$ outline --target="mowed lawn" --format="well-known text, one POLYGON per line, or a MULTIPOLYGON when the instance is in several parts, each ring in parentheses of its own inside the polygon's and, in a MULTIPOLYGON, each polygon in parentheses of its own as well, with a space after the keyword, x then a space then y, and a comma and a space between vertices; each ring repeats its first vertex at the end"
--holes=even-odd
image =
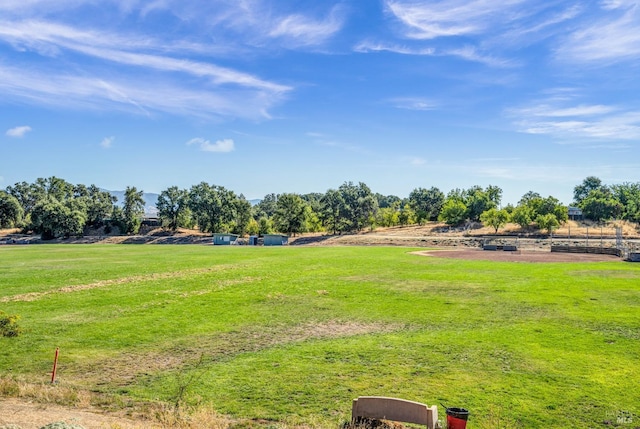
POLYGON ((441 259, 410 254, 413 249, 384 247, 286 247, 282 248, 146 245, 37 245, 0 247, 0 311, 21 316, 20 323, 25 332, 18 338, 0 338, 0 375, 38 383, 49 379, 55 347, 60 347, 59 383, 141 401, 181 401, 190 405, 208 404, 221 413, 236 417, 307 423, 335 428, 350 417, 351 399, 364 395, 392 396, 427 403, 463 407, 472 411, 468 428, 595 428, 625 415, 627 427, 640 426, 640 264, 617 262, 589 263, 506 263, 441 259))

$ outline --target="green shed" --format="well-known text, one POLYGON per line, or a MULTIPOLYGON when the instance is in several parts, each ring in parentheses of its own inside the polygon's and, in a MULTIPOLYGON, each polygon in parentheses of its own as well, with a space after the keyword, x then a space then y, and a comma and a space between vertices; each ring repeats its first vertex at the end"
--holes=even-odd
POLYGON ((236 240, 238 239, 239 235, 228 233, 214 233, 213 236, 213 244, 216 245, 228 245, 235 244, 236 240))
POLYGON ((288 237, 287 235, 277 234, 267 234, 263 235, 263 237, 264 242, 263 243, 264 246, 278 246, 287 245, 288 243, 288 237))

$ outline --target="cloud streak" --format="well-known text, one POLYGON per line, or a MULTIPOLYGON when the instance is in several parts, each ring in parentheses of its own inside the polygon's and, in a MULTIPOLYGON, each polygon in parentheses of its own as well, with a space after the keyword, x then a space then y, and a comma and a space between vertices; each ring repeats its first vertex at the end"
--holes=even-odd
POLYGON ((531 134, 546 135, 561 140, 581 140, 588 139, 587 144, 592 144, 594 140, 606 141, 608 146, 615 147, 622 141, 636 140, 640 139, 640 110, 618 106, 597 104, 593 105, 585 104, 572 105, 573 101, 569 96, 564 99, 552 99, 527 107, 509 110, 507 114, 515 119, 516 126, 520 132, 531 134))
POLYGON ((269 36, 276 38, 287 38, 287 46, 314 46, 323 44, 343 28, 344 19, 341 7, 336 6, 324 20, 317 20, 301 14, 294 14, 286 16, 276 22, 268 33, 269 36))
MULTIPOLYGON (((156 113, 219 119, 241 118, 254 120, 269 119, 271 108, 285 100, 294 87, 263 79, 255 74, 216 64, 205 57, 218 54, 227 55, 234 47, 225 45, 225 39, 213 44, 202 39, 181 39, 177 37, 170 41, 160 32, 126 34, 98 26, 90 30, 41 17, 60 10, 48 3, 34 0, 24 2, 3 2, 0 9, 8 12, 0 22, 0 43, 8 44, 16 52, 10 64, 0 61, 0 86, 6 99, 15 102, 53 107, 127 111, 150 116, 156 113), (28 15, 41 6, 40 17, 7 20, 11 13, 28 15), (27 2, 31 7, 23 7, 27 2)), ((324 39, 338 29, 340 20, 332 13, 326 22, 305 21, 301 15, 280 26, 280 38, 313 37, 308 35, 324 31, 324 39), (334 25, 329 29, 323 24, 334 25), (314 22, 318 26, 312 31, 314 22)), ((105 2, 118 8, 126 15, 143 7, 143 3, 134 0, 105 2)), ((155 8, 162 9, 170 7, 173 1, 152 3, 155 8)), ((60 1, 71 9, 82 2, 60 1)), ((98 2, 89 2, 89 6, 103 6, 98 2)), ((315 43, 310 38, 302 44, 315 43)))
POLYGON ((155 112, 159 112, 182 116, 192 116, 204 118, 242 118, 256 120, 269 118, 268 109, 276 103, 282 100, 281 96, 265 91, 258 91, 247 89, 226 90, 203 84, 197 87, 186 86, 181 82, 161 76, 130 75, 102 77, 76 76, 49 70, 30 71, 4 66, 0 62, 0 89, 6 99, 59 108, 106 110, 124 111, 149 116, 155 112))
POLYGON ((559 60, 586 63, 600 63, 597 65, 608 65, 609 63, 636 59, 640 58, 640 13, 637 1, 604 1, 602 5, 602 12, 596 20, 578 29, 570 34, 557 49, 556 55, 559 60))
POLYGON ((487 0, 448 0, 436 2, 421 2, 401 0, 389 0, 385 3, 388 9, 405 27, 405 37, 422 40, 443 37, 459 36, 484 33, 496 22, 508 21, 511 16, 510 11, 511 7, 523 5, 527 0, 509 0, 498 2, 487 0))
POLYGON ((401 109, 421 111, 425 111, 434 110, 438 107, 437 103, 425 98, 417 97, 399 97, 388 100, 389 104, 397 108, 401 109))

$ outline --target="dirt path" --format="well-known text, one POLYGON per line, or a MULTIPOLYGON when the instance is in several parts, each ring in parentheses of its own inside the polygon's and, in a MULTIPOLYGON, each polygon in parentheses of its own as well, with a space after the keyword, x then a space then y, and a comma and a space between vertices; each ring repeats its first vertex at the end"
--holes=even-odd
POLYGON ((35 403, 12 398, 1 398, 0 403, 0 428, 9 424, 17 425, 22 429, 38 429, 50 423, 62 421, 79 425, 87 429, 128 429, 161 428, 150 422, 130 419, 115 415, 109 415, 97 410, 68 408, 63 406, 35 403))
POLYGON ((457 249, 455 250, 436 250, 413 252, 415 254, 440 258, 444 258, 474 260, 482 260, 516 262, 536 262, 540 263, 549 262, 610 262, 623 261, 618 257, 610 255, 572 253, 566 253, 543 251, 518 251, 514 252, 506 251, 487 251, 479 249, 457 249))

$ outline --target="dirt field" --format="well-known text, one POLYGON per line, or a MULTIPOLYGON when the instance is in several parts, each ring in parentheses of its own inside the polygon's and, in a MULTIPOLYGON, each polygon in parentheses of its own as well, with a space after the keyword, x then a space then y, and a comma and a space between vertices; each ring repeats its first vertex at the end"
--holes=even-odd
POLYGON ((462 249, 458 250, 442 249, 444 250, 423 251, 415 252, 415 254, 432 257, 441 258, 476 260, 501 261, 514 262, 542 263, 549 262, 608 262, 623 261, 618 257, 609 255, 566 253, 560 253, 545 251, 518 251, 514 252, 506 251, 486 251, 479 249, 462 249))

